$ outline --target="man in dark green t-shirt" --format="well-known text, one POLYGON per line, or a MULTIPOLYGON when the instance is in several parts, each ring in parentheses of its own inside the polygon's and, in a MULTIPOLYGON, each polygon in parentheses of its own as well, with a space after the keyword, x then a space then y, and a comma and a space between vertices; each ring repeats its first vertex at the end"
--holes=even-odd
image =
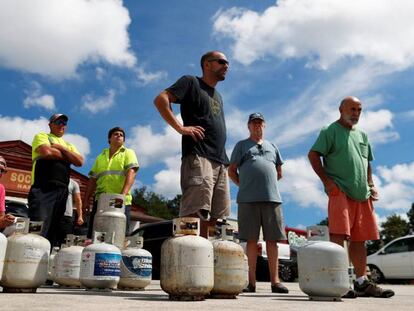
POLYGON ((182 196, 180 208, 180 216, 191 216, 201 218, 201 235, 207 238, 207 227, 214 225, 217 219, 222 219, 229 215, 230 209, 230 201, 227 168, 229 161, 225 151, 226 129, 222 97, 215 88, 218 82, 224 80, 229 67, 229 62, 223 53, 216 51, 212 51, 204 54, 201 59, 202 77, 188 76, 183 76, 171 86, 162 92, 155 98, 154 103, 161 115, 169 125, 182 135, 182 149, 181 182, 182 196), (179 103, 183 124, 177 119, 171 107, 171 103, 179 103))
POLYGON ((354 284, 354 289, 347 293, 346 298, 354 298, 358 296, 364 296, 388 298, 394 295, 393 290, 385 290, 368 280, 366 273, 366 255, 365 240, 379 240, 379 235, 372 202, 378 199, 378 194, 373 182, 370 162, 373 158, 372 151, 366 133, 356 128, 362 109, 362 105, 359 99, 355 97, 346 97, 341 103, 339 108, 340 114, 339 120, 322 129, 316 141, 309 152, 308 157, 314 170, 321 180, 329 197, 328 210, 328 216, 330 236, 331 241, 343 246, 345 240, 349 240, 349 255, 354 266, 357 279, 354 284))

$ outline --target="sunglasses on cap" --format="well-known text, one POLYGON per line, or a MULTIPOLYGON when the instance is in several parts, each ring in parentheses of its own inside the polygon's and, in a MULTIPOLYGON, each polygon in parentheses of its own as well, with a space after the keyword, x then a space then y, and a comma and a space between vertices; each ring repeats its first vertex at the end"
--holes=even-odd
POLYGON ((53 120, 52 124, 61 126, 65 126, 67 125, 67 121, 60 119, 58 119, 54 121, 53 120))
POLYGON ((214 59, 209 59, 208 62, 212 62, 215 61, 221 65, 229 65, 229 63, 226 59, 216 58, 212 58, 214 59))

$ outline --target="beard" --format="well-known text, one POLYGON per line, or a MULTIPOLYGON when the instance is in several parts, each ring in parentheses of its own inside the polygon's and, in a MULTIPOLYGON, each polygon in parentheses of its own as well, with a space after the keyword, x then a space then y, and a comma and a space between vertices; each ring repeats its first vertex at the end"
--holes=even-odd
POLYGON ((344 117, 343 118, 346 123, 353 127, 354 126, 358 123, 359 119, 359 118, 352 117, 348 115, 344 115, 344 117))

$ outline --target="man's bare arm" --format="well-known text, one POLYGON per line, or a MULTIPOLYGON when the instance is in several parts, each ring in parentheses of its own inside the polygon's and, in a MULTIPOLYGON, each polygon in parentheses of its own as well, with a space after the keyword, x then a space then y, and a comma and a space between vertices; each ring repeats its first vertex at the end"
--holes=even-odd
POLYGON ((231 163, 228 168, 228 174, 232 181, 238 186, 239 186, 239 175, 237 169, 237 164, 233 163, 231 163))
POLYGON ((182 135, 188 135, 192 137, 196 141, 204 139, 204 129, 200 126, 183 126, 178 120, 175 116, 172 108, 171 104, 176 101, 176 98, 170 93, 166 91, 162 91, 154 100, 154 104, 165 121, 179 133, 182 135))
POLYGON ((308 152, 308 158, 313 169, 320 179, 324 185, 326 192, 329 193, 336 187, 337 187, 333 180, 327 176, 323 167, 321 159, 321 155, 317 152, 312 150, 308 152))

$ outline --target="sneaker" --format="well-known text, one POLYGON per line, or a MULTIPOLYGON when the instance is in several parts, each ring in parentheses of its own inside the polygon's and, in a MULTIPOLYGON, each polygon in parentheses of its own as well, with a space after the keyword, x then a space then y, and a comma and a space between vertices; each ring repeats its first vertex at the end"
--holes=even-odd
POLYGON ((286 287, 281 283, 276 283, 272 285, 271 284, 271 289, 272 293, 282 293, 287 294, 289 291, 287 287, 286 287))
POLYGON ((253 285, 249 283, 247 287, 246 288, 242 290, 242 292, 247 293, 255 293, 256 291, 256 287, 253 285))
POLYGON ((357 298, 358 295, 357 294, 355 290, 351 289, 349 289, 349 290, 346 294, 341 297, 341 298, 352 299, 357 298))
POLYGON ((201 219, 199 220, 205 221, 209 221, 210 219, 209 211, 205 209, 199 209, 201 210, 197 211, 196 215, 201 219))
POLYGON ((383 289, 376 284, 371 281, 367 280, 363 280, 365 281, 360 285, 359 286, 358 282, 354 282, 354 289, 359 297, 368 297, 385 298, 389 298, 395 295, 394 291, 393 291, 389 289, 383 289))

